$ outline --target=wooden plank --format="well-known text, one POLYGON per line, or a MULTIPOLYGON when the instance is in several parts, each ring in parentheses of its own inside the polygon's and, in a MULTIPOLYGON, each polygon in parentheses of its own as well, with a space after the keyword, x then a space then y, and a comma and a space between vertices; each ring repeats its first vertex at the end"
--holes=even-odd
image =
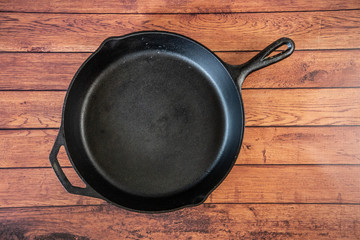
POLYGON ((90 2, 83 0, 74 2, 70 1, 64 1, 56 0, 52 1, 46 0, 38 0, 29 5, 26 1, 20 0, 13 0, 10 5, 7 0, 0 0, 0 11, 44 12, 83 13, 210 13, 217 12, 221 13, 232 12, 259 12, 282 11, 303 11, 326 10, 353 9, 360 8, 359 2, 355 0, 344 1, 336 0, 329 2, 325 0, 320 0, 315 2, 308 0, 294 0, 288 3, 277 0, 238 1, 224 0, 220 2, 219 1, 189 0, 185 1, 165 0, 156 0, 118 1, 114 0, 106 1, 95 0, 90 2))
POLYGON ((239 165, 234 167, 223 183, 214 192, 209 198, 207 202, 214 203, 247 203, 245 202, 268 203, 360 203, 359 197, 360 195, 360 166, 335 165, 331 166, 318 165, 298 166, 241 166, 239 165))
POLYGON ((71 54, 65 53, 0 53, 0 67, 2 70, 0 73, 0 89, 20 90, 66 90, 68 87, 70 82, 77 70, 90 54, 91 53, 73 53, 71 54))
POLYGON ((0 128, 45 128, 58 127, 60 126, 62 105, 65 94, 65 92, 0 92, 0 128))
POLYGON ((5 239, 95 239, 206 239, 236 239, 240 240, 251 239, 277 240, 284 239, 357 239, 360 234, 359 220, 360 212, 360 206, 348 205, 267 205, 255 204, 233 205, 221 205, 208 204, 164 214, 152 214, 134 213, 108 205, 100 206, 73 207, 39 208, 0 209, 0 238, 5 239))
POLYGON ((259 128, 254 127, 246 129, 241 151, 236 164, 360 164, 360 150, 359 146, 360 138, 360 127, 281 127, 269 127, 259 128))
MULTIPOLYGON (((260 70, 249 75, 243 84, 243 88, 298 88, 337 87, 360 87, 360 57, 360 50, 343 51, 341 50, 335 50, 333 51, 295 51, 290 57, 283 61, 260 70)), ((218 52, 217 55, 226 62, 236 65, 243 64, 257 53, 251 52, 218 52)))
MULTIPOLYGON (((250 128, 246 128, 242 148, 236 164, 345 164, 360 164, 360 150, 359 146, 360 138, 360 127, 284 127, 271 127, 259 128, 254 127, 250 128)), ((6 130, 0 131, 0 151, 2 154, 0 158, 0 168, 51 167, 48 159, 49 153, 55 140, 58 130, 50 130, 6 130)), ((59 157, 63 166, 71 166, 65 153, 61 151, 59 157)))
POLYGON ((0 51, 33 51, 37 52, 58 51, 94 51, 104 39, 110 36, 117 36, 136 31, 147 30, 162 30, 180 33, 199 41, 214 51, 229 50, 261 50, 275 40, 283 36, 291 37, 296 43, 297 49, 329 49, 360 48, 360 44, 358 40, 360 36, 360 10, 352 11, 275 13, 225 14, 166 14, 162 15, 156 14, 128 14, 124 15, 118 14, 42 14, 0 13, 0 51))
MULTIPOLYGON (((60 183, 53 170, 49 168, 45 168, 41 169, 0 169, 0 194, 1 198, 0 203, 0 207, 11 207, 29 206, 76 205, 98 204, 105 202, 101 200, 94 198, 79 196, 67 193, 60 183)), ((70 180, 75 186, 81 186, 81 181, 73 169, 69 169, 64 169, 64 171, 70 180)))
MULTIPOLYGON (((50 163, 48 159, 50 151, 54 143, 58 130, 53 130, 4 130, 0 131, 0 150, 1 154, 0 159, 0 168, 10 168, 33 167, 51 167, 50 163)), ((63 151, 61 151, 58 158, 64 160, 62 166, 71 166, 71 165, 63 151)))
MULTIPOLYGON (((302 165, 288 166, 280 165, 264 166, 260 165, 256 166, 245 166, 237 165, 232 170, 225 180, 209 197, 206 201, 208 203, 356 203, 360 203, 360 166, 356 165, 302 165)), ((64 189, 55 175, 54 171, 49 168, 38 169, 0 169, 0 207, 50 206, 73 205, 96 204, 105 202, 98 199, 68 194, 64 189), (27 197, 19 197, 20 194, 27 197)), ((65 169, 66 174, 75 185, 80 185, 80 181, 76 175, 74 169, 65 169)))
MULTIPOLYGON (((320 87, 360 87, 360 50, 335 50, 333 51, 295 51, 293 55, 288 59, 277 64, 268 67, 252 74, 246 80, 242 88, 297 88, 320 87)), ((2 53, 0 56, 0 67, 2 70, 0 73, 0 89, 9 89, 16 90, 20 89, 33 90, 47 90, 51 89, 62 90, 66 90, 75 73, 80 66, 91 53, 2 53)), ((238 65, 247 61, 254 56, 257 52, 217 52, 216 54, 225 61, 231 64, 238 65)))
POLYGON ((242 91, 244 102, 246 126, 287 126, 306 125, 310 126, 325 125, 358 125, 360 122, 360 89, 297 89, 283 90, 279 89, 273 90, 246 90, 242 91))
MULTIPOLYGON (((306 125, 310 126, 329 125, 360 125, 360 88, 350 88, 346 89, 270 89, 242 90, 245 108, 246 126, 289 126, 306 125)), ((10 91, 0 92, 0 112, 1 116, 0 123, 0 128, 56 128, 60 126, 61 110, 65 92, 10 91)))

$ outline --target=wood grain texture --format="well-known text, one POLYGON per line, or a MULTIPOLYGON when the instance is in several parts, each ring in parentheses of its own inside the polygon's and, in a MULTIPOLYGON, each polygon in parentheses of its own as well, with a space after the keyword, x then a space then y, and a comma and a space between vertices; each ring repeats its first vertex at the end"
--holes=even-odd
MULTIPOLYGON (((105 203, 102 200, 94 198, 79 196, 67 193, 51 168, 46 168, 40 169, 34 168, 36 169, 0 169, 0 208, 5 207, 35 206, 70 205, 79 205, 96 204, 105 203), (19 197, 20 192, 22 197, 19 197)), ((73 169, 68 168, 63 170, 73 185, 78 187, 81 183, 81 181, 73 169)))
MULTIPOLYGON (((360 50, 328 50, 326 51, 296 51, 287 59, 276 64, 272 65, 253 73, 247 77, 243 84, 243 88, 310 88, 333 87, 360 87, 360 50)), ((217 55, 223 60, 228 63, 236 65, 244 63, 255 56, 256 52, 218 52, 217 55)))
MULTIPOLYGON (((270 66, 252 74, 248 77, 244 83, 243 88, 297 88, 320 87, 360 87, 360 50, 334 50, 332 51, 295 51, 291 57, 277 64, 270 66)), ((80 66, 91 53, 1 53, 0 56, 0 89, 25 90, 66 90, 75 73, 80 66)), ((236 65, 240 65, 253 57, 257 52, 217 52, 216 54, 226 62, 236 65)))
MULTIPOLYGON (((345 165, 312 165, 288 166, 280 165, 264 166, 260 165, 248 166, 236 165, 224 181, 209 197, 206 201, 208 203, 345 203, 360 204, 360 181, 359 174, 360 166, 356 165, 351 166, 345 165)), ((67 205, 99 204, 105 202, 98 199, 70 194, 65 191, 51 168, 35 169, 0 169, 0 207, 62 206, 67 205), (19 193, 21 193, 23 197, 19 197, 19 193)), ((80 185, 80 181, 73 169, 65 168, 65 173, 72 181, 74 185, 80 185)))
POLYGON ((239 14, 186 14, 182 15, 166 14, 162 15, 154 14, 129 14, 125 15, 117 14, 106 15, 102 14, 40 14, 0 13, 0 51, 33 51, 37 52, 60 51, 74 52, 79 51, 94 51, 104 39, 110 36, 118 36, 135 31, 148 30, 162 30, 180 33, 199 41, 214 51, 229 50, 261 50, 275 40, 281 37, 290 37, 295 41, 297 49, 329 49, 360 48, 360 44, 358 40, 360 36, 360 10, 353 11, 319 12, 269 13, 239 14))
MULTIPOLYGON (((0 159, 0 168, 10 168, 33 167, 51 167, 49 160, 49 154, 55 141, 58 131, 59 130, 4 130, 0 131, 0 150, 1 154, 0 159)), ((59 154, 58 158, 65 161, 61 162, 61 166, 72 166, 62 150, 59 154)))
POLYGON ((26 1, 20 0, 13 0, 11 5, 5 0, 0 0, 0 11, 44 12, 89 13, 202 13, 217 12, 221 13, 240 12, 257 12, 280 11, 302 11, 325 10, 353 9, 360 8, 359 2, 355 0, 344 1, 338 0, 329 2, 325 0, 314 1, 306 0, 294 0, 290 2, 285 2, 277 0, 237 1, 226 0, 220 1, 190 0, 185 1, 171 0, 135 0, 121 1, 113 0, 107 1, 95 0, 90 2, 83 0, 74 2, 68 0, 64 1, 58 0, 41 0, 33 1, 32 4, 26 4, 26 1))
POLYGON ((254 127, 249 128, 245 128, 245 134, 240 154, 236 163, 239 164, 360 164, 360 127, 268 127, 260 128, 254 127))
POLYGON ((0 92, 0 128, 44 128, 59 127, 63 100, 64 100, 65 92, 11 92, 0 92))
MULTIPOLYGON (((329 125, 360 125, 360 88, 350 88, 348 89, 274 89, 243 90, 242 92, 245 108, 245 114, 246 126, 289 126, 306 125, 310 126, 329 125)), ((65 92, 29 91, 25 92, 17 91, 0 92, 0 112, 1 116, 0 123, 0 128, 56 128, 60 126, 62 106, 65 92)))
POLYGON ((360 166, 350 166, 344 165, 324 166, 320 165, 298 166, 238 166, 234 167, 223 183, 210 196, 207 202, 214 203, 254 203, 350 203, 360 203, 359 197, 360 195, 360 178, 359 176, 360 166))
MULTIPOLYGON (((360 150, 359 146, 360 138, 360 127, 274 127, 270 127, 260 128, 252 127, 245 129, 245 134, 241 151, 236 164, 340 164, 360 164, 360 150)), ((0 131, 0 151, 2 154, 0 158, 0 168, 50 167, 48 156, 56 137, 58 130, 6 130, 0 131)), ((62 166, 71 166, 65 153, 62 150, 58 156, 62 166)))
MULTIPOLYGON (((37 0, 30 3, 22 0, 0 1, 0 239, 240 239, 276 239, 360 239, 360 233, 360 60, 360 1, 293 0, 289 1, 269 0, 242 1, 230 0, 216 1, 194 0, 115 0, 103 1, 37 0), (73 195, 66 192, 50 167, 48 155, 56 136, 59 127, 65 91, 48 91, 53 90, 66 90, 74 74, 82 62, 109 36, 118 36, 140 30, 162 30, 180 33, 199 41, 217 54, 225 61, 236 65, 245 62, 270 43, 280 37, 291 37, 295 42, 297 51, 288 59, 251 75, 245 80, 243 93, 247 126, 240 155, 235 166, 225 180, 202 205, 164 214, 141 214, 123 210, 98 199, 73 195), (15 90, 47 90, 43 91, 19 91, 15 90)), ((75 186, 84 186, 73 169, 68 167, 64 171, 75 186)), ((62 148, 59 157, 62 166, 71 166, 62 148)))
POLYGON ((197 207, 164 214, 145 214, 129 212, 109 205, 77 207, 37 208, 4 209, 0 209, 0 238, 5 239, 77 239, 81 240, 124 239, 236 239, 241 240, 254 239, 271 240, 294 239, 315 239, 319 240, 326 239, 357 239, 360 233, 359 220, 360 206, 324 205, 268 205, 254 204, 232 205, 220 205, 206 204, 197 207))
POLYGON ((286 126, 307 125, 311 126, 324 125, 358 125, 360 122, 360 101, 359 97, 360 89, 353 89, 297 89, 283 90, 279 89, 273 90, 246 90, 242 91, 244 101, 245 115, 246 126, 286 126))
POLYGON ((0 72, 0 89, 3 90, 13 89, 20 90, 65 90, 68 88, 69 84, 77 70, 90 54, 91 53, 74 53, 70 54, 66 53, 0 53, 0 68, 2 69, 0 72))

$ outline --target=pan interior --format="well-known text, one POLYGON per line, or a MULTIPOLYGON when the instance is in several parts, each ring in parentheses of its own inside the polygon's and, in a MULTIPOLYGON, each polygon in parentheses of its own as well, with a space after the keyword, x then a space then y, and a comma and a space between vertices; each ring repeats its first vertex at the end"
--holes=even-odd
POLYGON ((211 79, 200 66, 185 58, 171 52, 155 50, 146 50, 138 54, 134 53, 124 55, 107 67, 97 78, 92 85, 86 97, 83 105, 81 121, 82 138, 90 159, 97 170, 112 184, 123 191, 139 196, 156 197, 171 195, 185 190, 193 186, 209 173, 218 160, 223 145, 226 121, 223 104, 216 87, 211 79))

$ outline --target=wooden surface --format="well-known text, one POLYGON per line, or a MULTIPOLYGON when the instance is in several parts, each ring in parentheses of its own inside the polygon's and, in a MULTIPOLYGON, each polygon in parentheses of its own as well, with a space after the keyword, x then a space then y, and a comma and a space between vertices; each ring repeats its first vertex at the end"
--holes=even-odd
POLYGON ((345 49, 360 48, 360 10, 352 10, 350 11, 315 12, 292 12, 258 13, 209 14, 82 14, 12 13, 2 13, 0 19, 0 48, 5 51, 15 51, 26 52, 30 51, 39 52, 59 51, 76 52, 94 51, 104 39, 110 36, 118 36, 135 31, 148 30, 162 30, 180 33, 199 41, 214 51, 262 50, 272 41, 284 36, 291 37, 296 43, 297 50, 312 49, 345 49), (218 40, 214 36, 222 36, 218 40))
MULTIPOLYGON (((280 63, 280 66, 273 65, 251 74, 243 84, 243 88, 319 88, 360 87, 359 74, 360 76, 360 50, 319 50, 314 51, 295 51, 291 57, 280 63)), ((0 53, 0 77, 2 81, 0 83, 0 90, 66 90, 74 74, 90 53, 0 53)), ((217 55, 225 61, 231 64, 238 65, 245 62, 254 56, 258 52, 216 52, 217 55)))
POLYGON ((205 204, 200 206, 171 213, 161 214, 144 214, 134 213, 107 205, 89 206, 78 207, 74 206, 61 207, 15 208, 8 208, 0 209, 0 218, 5 220, 0 226, 0 239, 74 239, 84 240, 91 239, 237 239, 241 240, 256 239, 296 239, 300 240, 307 239, 327 240, 332 239, 357 239, 360 233, 358 225, 359 207, 354 205, 326 205, 312 204, 304 205, 294 204, 205 204))
MULTIPOLYGON (((360 2, 356 0, 345 1, 273 0, 268 1, 260 0, 253 1, 153 0, 100 1, 38 0, 31 2, 20 0, 8 1, 0 0, 0 218, 0 239, 360 239, 360 20, 360 2), (203 43, 225 61, 232 64, 242 64, 279 37, 290 37, 296 42, 296 50, 292 56, 281 62, 254 73, 246 79, 242 93, 245 107, 246 126, 243 144, 235 166, 225 180, 202 205, 164 214, 141 214, 120 209, 101 200, 68 194, 61 185, 50 166, 48 156, 60 124, 62 103, 67 88, 75 72, 85 59, 109 36, 118 36, 138 30, 164 30, 182 33, 203 43)), ((58 157, 71 182, 78 186, 83 186, 62 149, 58 157)))
POLYGON ((181 1, 177 0, 128 0, 124 1, 110 0, 105 2, 101 0, 96 0, 90 1, 82 0, 74 2, 70 0, 55 0, 51 1, 43 0, 38 0, 32 4, 22 0, 12 0, 12 5, 5 0, 0 0, 0 11, 40 12, 81 13, 181 13, 210 13, 214 12, 221 13, 244 12, 260 12, 283 11, 302 11, 352 9, 360 8, 360 3, 356 0, 343 1, 339 0, 334 0, 330 2, 326 0, 319 0, 315 3, 311 0, 293 0, 287 4, 281 1, 275 0, 241 1, 226 0, 218 1, 192 0, 181 1))
MULTIPOLYGON (((220 186, 207 198, 206 203, 290 203, 307 204, 311 203, 334 204, 360 204, 360 181, 359 176, 360 166, 332 165, 334 166, 310 165, 293 166, 283 165, 258 165, 254 166, 238 165, 233 168, 231 172, 220 186)), ((27 169, 2 169, 1 173, 3 181, 0 191, 2 197, 0 200, 0 207, 54 206, 78 205, 91 204, 100 204, 104 201, 98 199, 66 194, 63 188, 60 184, 52 169, 48 168, 29 168, 27 169), (42 186, 35 188, 31 183, 36 183, 42 186), (26 198, 17 197, 19 193, 23 194, 26 198)), ((80 180, 79 180, 72 169, 66 168, 65 172, 76 186, 80 180)))

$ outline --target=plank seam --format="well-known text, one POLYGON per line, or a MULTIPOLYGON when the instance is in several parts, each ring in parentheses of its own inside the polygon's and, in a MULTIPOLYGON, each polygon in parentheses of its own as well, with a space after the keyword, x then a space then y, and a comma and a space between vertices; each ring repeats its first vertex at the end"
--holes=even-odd
MULTIPOLYGON (((296 87, 292 88, 288 87, 280 88, 242 88, 242 90, 305 90, 310 89, 308 90, 315 89, 317 90, 322 89, 359 89, 360 87, 360 86, 355 86, 351 87, 296 87)), ((0 89, 0 92, 65 92, 68 90, 66 89, 0 89)))
MULTIPOLYGON (((360 206, 360 203, 294 203, 290 202, 280 203, 272 203, 268 202, 260 203, 245 202, 243 203, 204 203, 199 206, 220 205, 335 205, 344 206, 342 205, 351 206, 360 206)), ((103 204, 99 204, 77 205, 60 205, 28 206, 6 207, 0 207, 0 210, 13 209, 30 209, 49 208, 69 208, 74 207, 78 208, 89 207, 98 207, 105 206, 117 207, 114 205, 109 203, 105 203, 103 204)), ((125 211, 126 210, 119 207, 116 208, 121 209, 125 211)), ((182 209, 191 209, 188 207, 186 207, 182 209)))
MULTIPOLYGON (((286 126, 282 125, 275 125, 257 126, 249 126, 245 125, 246 128, 312 128, 331 127, 360 127, 360 125, 290 125, 286 126)), ((54 127, 51 127, 47 128, 0 128, 0 131, 11 131, 32 130, 57 130, 60 128, 54 127)))
MULTIPOLYGON (((279 167, 289 167, 287 166, 295 167, 299 167, 303 166, 310 167, 329 166, 343 166, 350 167, 348 166, 356 167, 360 167, 360 164, 236 164, 233 166, 246 167, 261 167, 266 168, 279 167)), ((52 169, 52 167, 51 166, 47 167, 49 166, 41 167, 42 166, 38 167, 0 167, 0 171, 3 170, 18 170, 25 169, 23 170, 30 169, 52 169)), ((63 166, 62 168, 66 169, 70 169, 74 167, 70 166, 63 166)))
POLYGON ((333 9, 319 10, 321 9, 314 10, 310 10, 278 11, 260 11, 238 12, 237 11, 231 12, 222 11, 216 12, 175 12, 177 13, 171 12, 163 12, 159 13, 155 12, 147 13, 149 12, 138 12, 134 13, 124 12, 85 12, 87 13, 79 12, 63 12, 59 11, 57 12, 35 11, 16 11, 4 10, 0 10, 0 13, 10 13, 33 14, 79 14, 83 15, 87 14, 92 15, 115 15, 119 14, 128 15, 186 15, 197 14, 201 15, 220 14, 259 14, 270 13, 268 14, 277 13, 305 13, 328 12, 351 11, 360 10, 360 8, 354 8, 352 9, 333 9))
MULTIPOLYGON (((44 53, 42 54, 51 53, 66 53, 70 54, 75 53, 82 54, 86 53, 90 54, 94 52, 95 50, 94 48, 94 51, 76 51, 72 52, 66 51, 10 51, 0 50, 0 54, 13 53, 25 54, 28 53, 44 53)), ((314 51, 353 51, 360 50, 360 48, 334 48, 332 49, 324 48, 322 49, 296 49, 295 52, 314 51)), ((241 52, 248 53, 256 53, 261 51, 263 49, 257 49, 253 50, 215 50, 211 52, 218 53, 243 53, 241 52)), ((275 52, 281 52, 279 51, 281 50, 277 51, 275 52)))
MULTIPOLYGON (((74 52, 66 51, 4 51, 0 50, 0 54, 35 54, 33 53, 40 54, 89 54, 93 53, 95 50, 94 48, 94 51, 72 51, 74 52)), ((325 51, 323 52, 332 51, 355 51, 360 50, 360 48, 339 48, 329 49, 323 48, 325 49, 295 49, 294 53, 295 52, 318 51, 325 51)), ((214 53, 257 53, 261 51, 263 49, 255 50, 219 50, 211 51, 214 53)), ((281 52, 281 50, 276 50, 273 52, 281 52)))

